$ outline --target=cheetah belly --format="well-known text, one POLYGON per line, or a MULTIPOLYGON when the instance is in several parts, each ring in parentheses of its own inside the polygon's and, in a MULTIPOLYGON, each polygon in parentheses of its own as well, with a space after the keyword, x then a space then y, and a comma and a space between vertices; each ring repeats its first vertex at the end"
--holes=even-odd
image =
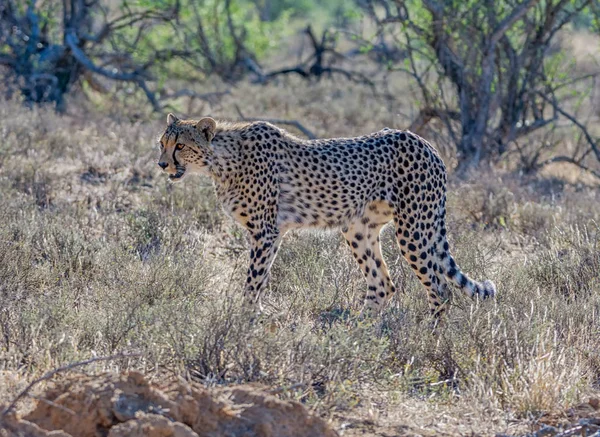
POLYGON ((393 210, 385 199, 374 198, 374 196, 358 196, 354 198, 340 200, 339 196, 323 198, 320 193, 308 191, 294 191, 288 186, 282 184, 280 193, 277 225, 282 229, 317 228, 323 229, 332 228, 341 228, 359 219, 368 217, 367 222, 388 223, 393 217, 393 210))

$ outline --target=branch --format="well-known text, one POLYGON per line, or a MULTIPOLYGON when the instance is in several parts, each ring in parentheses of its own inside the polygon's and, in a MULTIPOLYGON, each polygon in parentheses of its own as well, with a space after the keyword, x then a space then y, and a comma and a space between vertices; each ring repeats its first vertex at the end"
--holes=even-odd
POLYGON ((563 88, 588 79, 593 79, 599 76, 600 76, 600 72, 595 72, 593 73, 585 74, 568 80, 568 81, 563 82, 558 85, 553 87, 551 91, 555 92, 563 88))
POLYGON ((438 3, 437 1, 431 0, 422 0, 425 5, 436 18, 441 16, 443 13, 443 6, 438 3))
POLYGON ((239 60, 241 53, 245 51, 245 46, 236 33, 236 30, 232 20, 231 11, 231 0, 225 0, 225 7, 228 27, 235 44, 236 55, 235 64, 239 60))
POLYGON ((305 135, 309 139, 315 139, 317 138, 315 134, 303 126, 300 122, 296 120, 276 119, 270 119, 249 117, 245 117, 242 112, 238 105, 236 103, 235 107, 237 112, 240 117, 241 121, 263 121, 267 122, 278 125, 276 124, 290 125, 295 127, 305 135))
POLYGON ((16 60, 11 57, 7 55, 0 55, 0 65, 4 65, 8 66, 13 67, 16 65, 16 60))
POLYGON ((135 81, 139 87, 143 90, 146 95, 147 99, 149 100, 153 107, 154 111, 158 112, 162 109, 156 98, 154 93, 148 88, 145 81, 141 79, 137 79, 139 80, 135 81))
MULTIPOLYGON (((393 16, 386 2, 381 2, 384 8, 386 13, 384 18, 380 19, 377 14, 372 1, 368 0, 367 3, 367 7, 372 19, 374 20, 378 27, 380 27, 387 24, 399 22, 407 26, 420 36, 424 37, 427 33, 424 28, 420 27, 411 20, 408 13, 408 9, 405 2, 398 2, 396 3, 398 14, 393 16)), ((434 8, 435 2, 423 2, 425 3, 429 3, 429 7, 434 8)))
POLYGON ((279 75, 283 75, 293 73, 300 75, 304 78, 308 78, 309 74, 301 67, 297 66, 298 67, 285 68, 267 73, 262 75, 264 76, 261 79, 262 82, 266 82, 267 80, 279 75))
POLYGON ((420 130, 428 124, 431 119, 435 118, 444 119, 448 119, 456 121, 461 121, 461 115, 459 112, 446 110, 442 110, 435 108, 430 108, 426 107, 426 108, 421 109, 418 115, 415 119, 410 125, 408 129, 409 130, 418 134, 419 134, 420 130))
POLYGON ((87 69, 93 72, 114 80, 123 81, 134 82, 141 88, 152 105, 155 111, 160 111, 161 108, 154 94, 147 86, 142 76, 139 72, 123 73, 116 73, 96 65, 86 55, 77 44, 77 36, 75 35, 73 30, 69 30, 65 37, 65 42, 71 50, 73 55, 77 61, 87 69))
MULTIPOLYGON (((424 81, 423 82, 423 77, 419 75, 416 62, 413 53, 414 48, 413 47, 411 39, 408 33, 409 32, 405 32, 407 52, 408 57, 412 72, 408 72, 410 73, 416 81, 420 89, 426 105, 430 104, 430 93, 424 81)), ((426 69, 424 75, 427 71, 426 69)))
POLYGON ((577 166, 581 169, 591 174, 600 180, 600 172, 590 168, 586 166, 577 160, 573 158, 561 155, 561 156, 552 157, 536 165, 536 169, 539 169, 545 166, 553 163, 562 162, 569 163, 577 166))
POLYGON ((536 130, 546 126, 551 123, 556 121, 556 117, 546 119, 538 119, 517 129, 513 134, 513 138, 518 138, 527 135, 536 130))
POLYGON ((29 37, 27 46, 24 57, 29 58, 36 50, 40 38, 39 17, 35 10, 35 2, 29 2, 26 13, 26 17, 30 28, 28 37, 29 37))
POLYGON ((175 99, 181 97, 189 97, 207 101, 211 102, 216 98, 231 94, 230 90, 205 93, 198 93, 192 90, 186 89, 182 89, 175 92, 168 94, 164 94, 161 99, 175 99))
POLYGON ((540 0, 526 0, 514 9, 512 13, 508 16, 503 19, 494 30, 491 35, 489 44, 493 48, 502 37, 510 28, 513 24, 525 15, 531 7, 535 6, 540 0))
POLYGON ((372 88, 375 93, 375 84, 365 75, 359 72, 355 72, 346 70, 342 68, 336 67, 322 67, 322 73, 327 73, 331 74, 335 73, 344 75, 348 81, 350 80, 360 84, 365 84, 372 88))
POLYGON ((130 73, 116 73, 97 66, 89 59, 77 44, 77 38, 72 30, 70 30, 65 37, 65 41, 71 50, 75 59, 87 69, 96 73, 114 80, 127 81, 137 81, 140 79, 140 75, 136 72, 130 73))
MULTIPOLYGON (((159 12, 153 9, 135 13, 131 11, 124 15, 117 18, 110 22, 105 23, 105 24, 111 32, 125 28, 130 28, 142 21, 149 20, 154 20, 166 22, 167 21, 172 21, 176 13, 175 10, 171 11, 159 12)), ((100 31, 96 37, 101 35, 100 31)))
POLYGON ((16 405, 16 403, 28 393, 36 384, 49 379, 58 373, 70 370, 76 367, 79 367, 96 362, 105 361, 109 361, 122 358, 140 357, 141 353, 135 353, 131 354, 119 354, 110 356, 98 357, 93 358, 83 361, 72 363, 55 369, 48 372, 41 377, 33 381, 13 399, 13 400, 4 410, 0 415, 0 418, 4 418, 16 405))
POLYGON ((582 131, 585 137, 599 162, 600 160, 600 150, 598 146, 585 126, 578 121, 574 116, 568 113, 558 106, 556 102, 551 100, 546 96, 539 91, 537 94, 552 105, 555 111, 559 113, 569 120, 582 131))
POLYGON ((334 41, 329 38, 327 30, 323 31, 320 40, 315 36, 310 25, 303 31, 307 36, 314 51, 309 58, 299 63, 295 66, 288 67, 273 71, 264 73, 259 69, 251 68, 258 76, 258 81, 264 84, 275 77, 281 75, 296 74, 305 79, 309 79, 313 77, 318 79, 327 73, 330 77, 334 74, 341 74, 347 79, 360 84, 365 84, 371 87, 375 94, 375 87, 373 81, 360 72, 347 70, 333 65, 336 58, 344 58, 344 56, 335 50, 334 41), (325 59, 326 54, 331 55, 334 59, 325 59))
POLYGON ((94 35, 88 34, 84 34, 80 33, 79 36, 83 39, 90 42, 98 43, 102 41, 110 32, 111 28, 110 27, 106 22, 101 29, 94 35))

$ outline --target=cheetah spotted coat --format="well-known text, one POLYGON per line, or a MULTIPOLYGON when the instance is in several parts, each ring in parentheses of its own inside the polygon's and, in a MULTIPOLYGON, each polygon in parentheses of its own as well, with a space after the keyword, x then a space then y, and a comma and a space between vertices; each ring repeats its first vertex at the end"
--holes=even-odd
POLYGON ((236 124, 219 122, 207 117, 199 121, 181 120, 169 113, 167 127, 160 139, 161 156, 158 164, 177 182, 189 173, 205 174, 213 179, 217 196, 226 212, 249 232, 250 260, 244 294, 252 304, 258 303, 283 236, 291 229, 308 228, 336 228, 341 230, 367 282, 367 290, 364 297, 366 309, 378 311, 396 291, 381 253, 379 234, 383 226, 393 220, 401 252, 426 290, 431 313, 438 316, 443 312, 449 297, 447 279, 471 297, 487 298, 496 294, 492 281, 475 282, 460 270, 450 253, 446 232, 446 169, 438 153, 427 141, 408 131, 386 129, 363 137, 310 140, 302 140, 267 122, 236 124))

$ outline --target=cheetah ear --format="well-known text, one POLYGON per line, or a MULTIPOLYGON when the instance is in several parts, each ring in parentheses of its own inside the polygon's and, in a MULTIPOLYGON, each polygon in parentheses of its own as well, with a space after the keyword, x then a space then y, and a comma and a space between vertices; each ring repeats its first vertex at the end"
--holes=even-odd
POLYGON ((170 126, 180 120, 174 115, 175 114, 169 113, 167 117, 167 125, 170 126))
POLYGON ((216 128, 216 123, 214 119, 210 117, 205 117, 200 120, 196 123, 196 128, 206 139, 209 143, 214 137, 216 128))

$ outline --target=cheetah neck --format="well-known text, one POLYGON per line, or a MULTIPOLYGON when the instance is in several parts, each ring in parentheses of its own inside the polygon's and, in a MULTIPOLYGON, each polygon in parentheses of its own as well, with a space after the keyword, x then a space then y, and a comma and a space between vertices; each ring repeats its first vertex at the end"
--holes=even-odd
POLYGON ((215 184, 219 185, 228 185, 231 181, 236 180, 240 170, 238 159, 241 141, 241 137, 230 132, 226 131, 218 133, 212 141, 212 153, 209 166, 209 173, 215 184))

